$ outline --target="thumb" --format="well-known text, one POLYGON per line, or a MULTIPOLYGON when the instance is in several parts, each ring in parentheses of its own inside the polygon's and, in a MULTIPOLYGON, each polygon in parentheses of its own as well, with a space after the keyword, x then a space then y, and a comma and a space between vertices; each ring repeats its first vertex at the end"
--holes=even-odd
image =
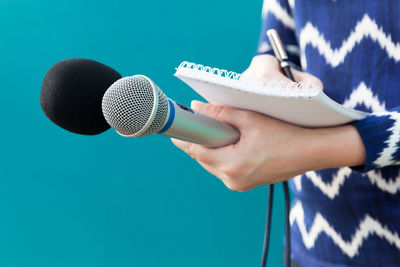
POLYGON ((204 103, 199 101, 193 100, 191 104, 192 109, 204 115, 226 123, 230 124, 239 129, 244 128, 248 122, 246 118, 250 117, 246 114, 250 112, 226 106, 204 103))

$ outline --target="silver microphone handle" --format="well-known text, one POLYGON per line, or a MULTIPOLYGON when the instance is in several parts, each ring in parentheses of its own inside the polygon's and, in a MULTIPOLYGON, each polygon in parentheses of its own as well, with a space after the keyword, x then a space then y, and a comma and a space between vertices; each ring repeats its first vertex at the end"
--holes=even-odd
POLYGON ((212 148, 216 148, 225 146, 236 143, 239 139, 240 134, 238 130, 232 126, 194 111, 191 109, 175 102, 176 101, 169 100, 169 116, 174 116, 171 126, 164 132, 160 134, 186 141, 206 146, 212 148))

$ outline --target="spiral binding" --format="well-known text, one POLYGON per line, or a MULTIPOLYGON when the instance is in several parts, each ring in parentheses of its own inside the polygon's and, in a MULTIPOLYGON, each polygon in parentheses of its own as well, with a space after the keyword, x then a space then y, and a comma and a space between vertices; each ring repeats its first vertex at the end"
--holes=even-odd
POLYGON ((310 82, 292 82, 264 79, 258 79, 240 74, 235 72, 217 68, 210 67, 185 61, 179 65, 179 66, 175 75, 180 76, 180 75, 208 82, 240 89, 247 92, 271 95, 281 97, 304 97, 308 98, 317 94, 322 90, 310 82))

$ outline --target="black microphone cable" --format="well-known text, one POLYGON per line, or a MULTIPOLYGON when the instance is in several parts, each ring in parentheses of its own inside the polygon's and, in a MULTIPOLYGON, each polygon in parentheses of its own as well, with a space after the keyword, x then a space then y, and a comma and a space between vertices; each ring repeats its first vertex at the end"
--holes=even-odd
MULTIPOLYGON (((283 184, 285 203, 285 239, 284 262, 284 267, 290 267, 291 263, 291 248, 290 239, 291 241, 290 232, 290 222, 289 218, 290 214, 290 195, 289 191, 288 182, 284 180, 283 184)), ((269 246, 271 225, 272 213, 273 206, 274 184, 269 184, 268 196, 266 222, 264 239, 262 256, 261 263, 261 267, 265 267, 267 262, 269 246)))
POLYGON ((288 182, 284 180, 283 185, 285 201, 285 239, 284 262, 284 266, 289 267, 290 267, 291 263, 291 249, 290 222, 290 198, 288 182))
POLYGON ((274 184, 269 184, 268 196, 267 213, 266 218, 266 222, 264 239, 262 257, 261 263, 261 267, 265 267, 267 262, 269 246, 270 232, 273 203, 274 184))

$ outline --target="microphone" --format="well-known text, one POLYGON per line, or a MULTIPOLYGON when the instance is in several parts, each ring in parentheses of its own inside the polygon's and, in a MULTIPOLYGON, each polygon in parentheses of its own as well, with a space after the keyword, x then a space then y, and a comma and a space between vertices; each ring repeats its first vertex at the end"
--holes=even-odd
POLYGON ((57 63, 50 68, 44 78, 41 89, 40 98, 40 102, 42 109, 48 118, 57 125, 71 132, 87 135, 93 135, 101 133, 110 128, 103 116, 101 105, 102 98, 106 90, 116 81, 122 77, 118 72, 103 64, 89 59, 69 59, 57 63))
POLYGON ((113 83, 103 96, 102 105, 103 115, 110 126, 116 130, 119 135, 126 137, 140 137, 155 134, 159 134, 202 145, 213 148, 225 146, 235 143, 239 138, 239 131, 230 125, 211 118, 196 112, 190 108, 180 104, 168 98, 154 82, 146 76, 139 75, 123 78, 113 83))

